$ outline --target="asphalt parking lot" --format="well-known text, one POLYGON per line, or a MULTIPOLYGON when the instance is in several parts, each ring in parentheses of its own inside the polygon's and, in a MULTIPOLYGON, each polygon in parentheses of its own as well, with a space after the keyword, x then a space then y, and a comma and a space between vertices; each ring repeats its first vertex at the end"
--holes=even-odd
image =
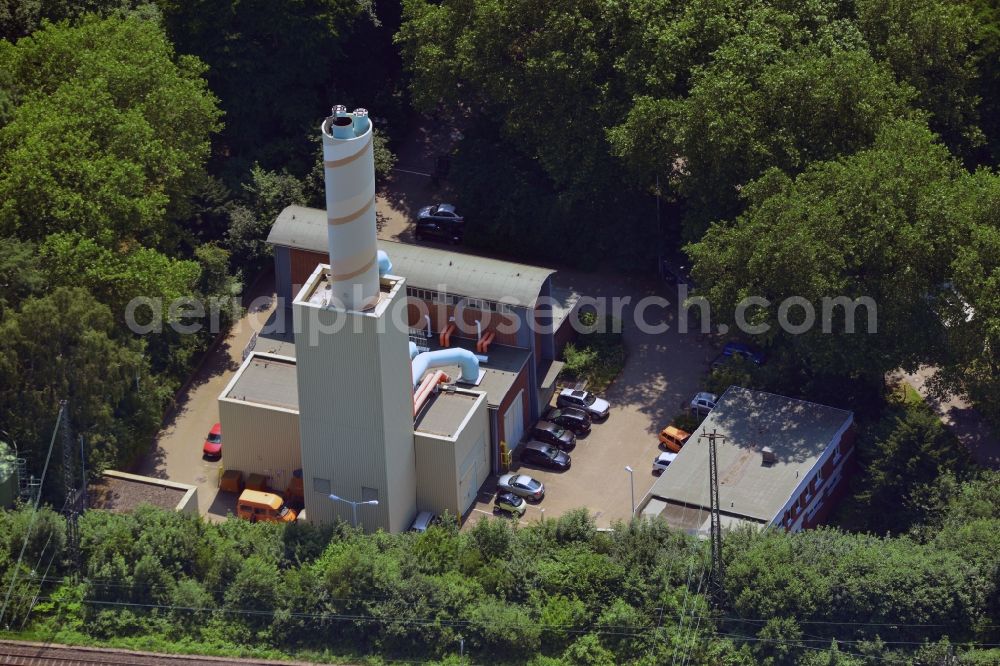
MULTIPOLYGON (((595 517, 598 527, 607 527, 616 521, 629 519, 632 507, 630 476, 624 467, 632 466, 635 500, 639 505, 657 477, 652 474, 652 461, 660 451, 656 434, 678 413, 680 405, 699 390, 715 351, 708 337, 697 333, 680 334, 677 330, 675 308, 654 321, 652 309, 646 312, 650 323, 667 323, 670 329, 662 333, 644 333, 634 324, 631 306, 623 310, 623 330, 628 356, 624 370, 603 395, 611 404, 610 416, 603 422, 594 423, 591 434, 578 440, 576 448, 571 452, 572 466, 567 472, 556 472, 514 464, 512 471, 527 473, 543 482, 546 488, 545 498, 538 504, 529 506, 523 520, 537 520, 543 517, 556 517, 574 508, 585 507, 595 517)), ((570 287, 581 293, 597 296, 630 295, 634 304, 642 296, 656 293, 672 300, 658 283, 561 272, 557 278, 560 287, 570 287)), ((491 513, 496 479, 492 477, 483 488, 478 501, 466 518, 465 527, 491 513)))

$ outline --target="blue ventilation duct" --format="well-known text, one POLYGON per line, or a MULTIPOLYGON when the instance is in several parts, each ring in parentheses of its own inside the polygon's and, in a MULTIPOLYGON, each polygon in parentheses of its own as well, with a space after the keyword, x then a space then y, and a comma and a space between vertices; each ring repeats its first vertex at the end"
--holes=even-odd
POLYGON ((379 277, 384 276, 392 271, 392 263, 385 251, 379 250, 377 253, 377 260, 379 271, 379 277))
POLYGON ((461 368, 461 381, 474 384, 479 380, 479 360, 473 352, 463 348, 454 347, 435 351, 426 352, 416 355, 412 360, 412 383, 415 388, 429 368, 442 367, 457 365, 461 368))

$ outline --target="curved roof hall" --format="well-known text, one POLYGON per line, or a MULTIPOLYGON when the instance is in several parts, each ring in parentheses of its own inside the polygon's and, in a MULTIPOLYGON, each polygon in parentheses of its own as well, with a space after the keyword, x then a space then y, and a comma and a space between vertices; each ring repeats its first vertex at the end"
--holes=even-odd
MULTIPOLYGON (((430 247, 379 239, 378 248, 388 253, 393 265, 392 273, 406 278, 409 287, 531 307, 536 301, 546 280, 555 272, 549 269, 430 247)), ((326 212, 320 209, 293 205, 285 208, 279 215, 271 229, 267 242, 272 245, 321 253, 327 253, 327 225, 326 212)))

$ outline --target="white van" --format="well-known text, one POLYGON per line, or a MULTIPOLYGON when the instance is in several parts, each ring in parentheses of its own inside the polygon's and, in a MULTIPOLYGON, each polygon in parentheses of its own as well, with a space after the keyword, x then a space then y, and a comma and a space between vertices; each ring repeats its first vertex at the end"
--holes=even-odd
POLYGON ((435 518, 434 514, 428 511, 424 511, 418 513, 410 529, 412 531, 420 533, 425 532, 432 523, 435 518))

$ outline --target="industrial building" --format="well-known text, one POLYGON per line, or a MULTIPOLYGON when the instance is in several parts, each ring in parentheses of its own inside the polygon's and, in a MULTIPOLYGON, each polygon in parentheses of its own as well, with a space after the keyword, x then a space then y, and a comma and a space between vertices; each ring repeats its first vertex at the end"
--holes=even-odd
POLYGON ((709 460, 707 433, 718 432, 717 445, 720 517, 724 528, 744 524, 775 527, 796 531, 813 527, 822 522, 846 486, 847 468, 852 464, 855 430, 852 412, 764 392, 732 386, 724 394, 654 485, 640 510, 645 517, 660 516, 673 526, 693 534, 708 534, 710 527, 709 460))
POLYGON ((274 223, 269 240, 275 250, 279 326, 263 333, 219 399, 220 420, 225 434, 224 464, 227 469, 267 476, 270 487, 282 492, 296 473, 302 474, 306 521, 352 520, 351 502, 366 502, 357 516, 364 529, 406 530, 419 510, 463 515, 490 473, 499 469, 503 452, 514 449, 551 399, 559 369, 557 331, 566 338, 575 295, 554 293, 548 269, 407 244, 378 241, 376 235, 371 127, 366 111, 337 108, 322 124, 327 210, 289 206, 274 223))
MULTIPOLYGON (((580 296, 554 286, 550 269, 413 244, 378 240, 377 248, 391 257, 394 273, 406 278, 406 321, 412 338, 421 348, 434 349, 445 346, 441 333, 450 330, 448 343, 474 350, 482 337, 489 337, 486 385, 494 447, 494 466, 498 463, 499 441, 515 448, 531 424, 538 419, 551 398, 562 363, 555 359, 574 332, 571 316, 580 296)), ((325 257, 326 214, 323 210, 291 205, 279 214, 267 239, 274 252, 276 291, 279 302, 277 330, 290 329, 292 300, 325 257)), ((280 345, 281 335, 270 334, 279 341, 271 347, 288 354, 290 345, 280 345)))

